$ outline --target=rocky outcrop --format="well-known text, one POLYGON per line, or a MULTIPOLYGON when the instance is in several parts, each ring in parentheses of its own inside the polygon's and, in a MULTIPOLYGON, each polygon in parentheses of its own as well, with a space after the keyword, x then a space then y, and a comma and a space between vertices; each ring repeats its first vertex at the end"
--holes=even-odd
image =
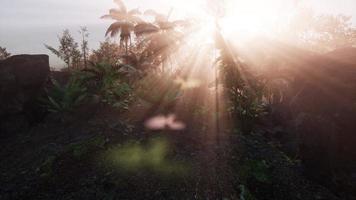
POLYGON ((43 88, 48 78, 50 72, 49 61, 49 57, 46 55, 16 55, 0 62, 0 118, 6 119, 11 115, 16 115, 24 112, 25 109, 31 109, 32 104, 37 98, 40 92, 43 91, 43 88))

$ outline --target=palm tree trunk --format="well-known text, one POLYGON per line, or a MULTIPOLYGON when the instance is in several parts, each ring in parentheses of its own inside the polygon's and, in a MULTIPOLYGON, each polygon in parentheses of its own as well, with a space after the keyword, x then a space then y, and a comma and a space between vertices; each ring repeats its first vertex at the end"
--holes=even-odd
POLYGON ((130 49, 132 46, 132 41, 130 36, 130 49))
POLYGON ((128 40, 126 38, 125 42, 126 56, 128 56, 128 40))

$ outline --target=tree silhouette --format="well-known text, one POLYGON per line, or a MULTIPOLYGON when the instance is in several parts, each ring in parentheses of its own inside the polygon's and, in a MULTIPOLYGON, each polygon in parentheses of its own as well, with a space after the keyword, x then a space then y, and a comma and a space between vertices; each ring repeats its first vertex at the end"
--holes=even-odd
POLYGON ((89 52, 89 46, 88 41, 89 33, 87 27, 81 27, 79 33, 81 35, 82 39, 81 44, 81 48, 83 60, 84 68, 87 68, 88 66, 87 64, 89 52))
POLYGON ((143 40, 140 41, 138 45, 144 47, 144 53, 149 58, 158 64, 162 64, 162 71, 164 71, 166 63, 169 59, 169 56, 173 53, 178 50, 186 34, 185 34, 184 30, 177 30, 178 26, 184 29, 189 26, 189 22, 186 20, 169 20, 170 17, 174 9, 171 9, 167 15, 159 13, 153 10, 147 10, 144 14, 155 18, 154 22, 152 23, 143 22, 136 25, 134 31, 137 37, 143 37, 143 40))
POLYGON ((352 25, 350 16, 340 15, 315 15, 312 9, 302 9, 297 11, 296 15, 292 18, 290 23, 288 27, 288 34, 291 40, 298 43, 303 47, 309 49, 320 52, 326 52, 338 48, 355 45, 356 43, 356 29, 352 25))
POLYGON ((128 54, 129 46, 129 41, 131 45, 131 34, 134 29, 135 25, 143 21, 137 16, 141 13, 138 9, 128 10, 125 5, 121 0, 114 0, 118 7, 113 9, 110 9, 108 14, 101 17, 103 19, 112 19, 116 21, 110 25, 106 32, 106 36, 115 37, 119 34, 120 34, 120 48, 124 47, 125 49, 126 54, 128 54))
POLYGON ((77 69, 80 65, 81 57, 81 51, 79 50, 79 46, 77 42, 76 43, 73 37, 70 33, 68 29, 67 29, 63 31, 62 35, 58 37, 58 38, 60 44, 57 50, 55 48, 45 44, 45 47, 62 60, 66 63, 68 68, 72 67, 77 69))
POLYGON ((12 55, 8 52, 7 52, 6 48, 0 47, 0 60, 3 60, 11 56, 12 55))

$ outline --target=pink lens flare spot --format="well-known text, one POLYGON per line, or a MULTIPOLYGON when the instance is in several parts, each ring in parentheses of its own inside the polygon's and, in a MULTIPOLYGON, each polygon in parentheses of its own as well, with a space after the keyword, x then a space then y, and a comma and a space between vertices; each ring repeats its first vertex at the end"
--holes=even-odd
POLYGON ((167 129, 172 130, 182 130, 186 128, 186 125, 182 122, 177 120, 176 115, 172 114, 167 115, 169 116, 160 115, 153 117, 145 122, 145 127, 152 130, 163 130, 167 129))

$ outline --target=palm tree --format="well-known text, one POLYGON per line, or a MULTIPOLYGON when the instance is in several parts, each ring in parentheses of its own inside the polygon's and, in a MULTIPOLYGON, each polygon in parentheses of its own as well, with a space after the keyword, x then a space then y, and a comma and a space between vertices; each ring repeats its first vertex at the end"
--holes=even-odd
POLYGON ((176 27, 181 26, 186 26, 189 24, 187 20, 175 20, 171 21, 170 19, 172 12, 173 14, 173 9, 170 10, 168 14, 165 14, 159 13, 151 9, 149 10, 147 10, 143 13, 146 15, 151 16, 155 18, 155 20, 153 24, 157 27, 157 31, 165 32, 174 30, 176 27))
POLYGON ((134 27, 134 31, 137 37, 141 37, 144 36, 144 39, 137 45, 146 47, 144 53, 149 57, 154 58, 158 63, 162 64, 162 71, 164 71, 165 63, 170 59, 169 56, 176 51, 177 51, 184 37, 184 33, 175 29, 180 26, 184 27, 188 25, 187 21, 180 20, 174 21, 169 20, 171 14, 173 10, 171 9, 167 15, 158 13, 153 10, 149 10, 145 11, 145 15, 153 16, 156 20, 152 23, 143 22, 138 24, 134 27))
POLYGON ((129 41, 131 46, 131 34, 134 29, 135 25, 142 22, 142 20, 137 16, 141 14, 138 9, 128 10, 122 0, 114 0, 118 7, 113 9, 110 9, 108 14, 101 17, 103 19, 112 19, 116 21, 110 25, 106 32, 106 36, 110 35, 110 37, 114 37, 120 34, 120 49, 124 46, 126 54, 127 56, 128 52, 129 44, 129 41))

